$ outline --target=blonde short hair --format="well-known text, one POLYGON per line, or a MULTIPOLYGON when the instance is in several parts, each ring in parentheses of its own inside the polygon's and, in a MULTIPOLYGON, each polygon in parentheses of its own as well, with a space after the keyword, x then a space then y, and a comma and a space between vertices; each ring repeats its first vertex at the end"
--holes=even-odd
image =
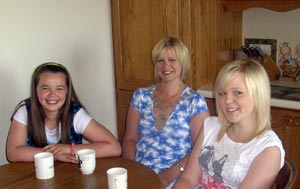
POLYGON ((221 110, 220 112, 219 102, 218 104, 219 99, 218 92, 227 85, 233 78, 236 73, 243 73, 245 77, 247 90, 249 94, 250 98, 254 104, 254 110, 256 113, 257 118, 256 127, 256 136, 257 136, 266 130, 271 129, 270 103, 270 96, 271 94, 269 78, 264 68, 261 64, 254 60, 246 60, 244 61, 239 60, 228 63, 222 67, 218 74, 215 82, 214 91, 216 99, 216 104, 218 115, 221 125, 221 129, 218 136, 219 141, 223 136, 226 131, 231 124, 227 121, 225 116, 221 110))
MULTIPOLYGON (((182 67, 181 75, 181 80, 184 80, 189 70, 190 64, 190 60, 189 51, 185 44, 178 38, 172 37, 167 37, 163 39, 156 44, 152 51, 152 62, 154 66, 155 67, 156 67, 157 60, 159 56, 167 50, 173 50, 178 60, 182 67)), ((154 69, 154 74, 155 80, 159 82, 161 79, 158 75, 156 69, 154 69)))

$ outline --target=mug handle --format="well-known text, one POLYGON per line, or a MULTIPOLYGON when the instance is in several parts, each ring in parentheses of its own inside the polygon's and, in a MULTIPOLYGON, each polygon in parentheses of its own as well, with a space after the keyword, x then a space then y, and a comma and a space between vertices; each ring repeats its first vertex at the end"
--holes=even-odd
POLYGON ((81 168, 82 160, 81 161, 78 155, 78 164, 79 170, 81 168))

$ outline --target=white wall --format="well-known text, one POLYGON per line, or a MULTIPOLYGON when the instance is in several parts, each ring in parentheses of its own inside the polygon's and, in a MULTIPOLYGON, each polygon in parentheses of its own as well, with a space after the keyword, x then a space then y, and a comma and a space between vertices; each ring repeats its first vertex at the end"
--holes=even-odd
POLYGON ((54 61, 65 65, 71 73, 75 88, 81 101, 86 107, 91 115, 98 121, 105 125, 116 136, 117 131, 116 127, 115 96, 113 66, 110 0, 1 0, 0 3, 0 113, 0 164, 6 163, 5 149, 6 139, 10 124, 10 117, 17 103, 29 95, 30 78, 35 67, 42 63, 49 61, 54 61))
POLYGON ((279 52, 279 45, 284 42, 288 42, 290 47, 293 49, 296 45, 300 44, 300 36, 299 34, 300 26, 299 22, 300 18, 300 9, 293 10, 284 12, 278 12, 269 10, 262 8, 251 8, 243 11, 243 38, 250 38, 273 39, 277 39, 277 52, 279 52))
POLYGON ((252 8, 244 11, 243 14, 243 37, 269 38, 276 39, 282 41, 289 41, 300 42, 300 37, 299 33, 300 27, 299 23, 300 15, 300 9, 297 9, 285 12, 278 12, 269 10, 262 8, 252 8))

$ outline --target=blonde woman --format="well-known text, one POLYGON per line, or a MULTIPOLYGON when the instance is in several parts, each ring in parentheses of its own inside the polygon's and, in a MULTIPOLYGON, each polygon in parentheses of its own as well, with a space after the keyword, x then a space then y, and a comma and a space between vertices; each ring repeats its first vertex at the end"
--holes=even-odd
POLYGON ((137 89, 134 93, 129 108, 125 135, 123 143, 123 157, 139 162, 153 169, 159 176, 165 188, 170 187, 176 178, 183 171, 188 156, 202 126, 204 118, 208 116, 208 110, 204 96, 193 90, 184 84, 183 80, 189 69, 190 62, 188 49, 179 38, 167 37, 158 42, 152 52, 152 59, 154 66, 154 73, 157 83, 151 86, 137 89))
POLYGON ((259 63, 251 59, 246 61, 236 61, 228 63, 220 70, 215 83, 215 90, 216 104, 218 112, 218 117, 210 117, 205 119, 203 129, 191 154, 185 170, 173 188, 174 189, 194 189, 195 187, 203 189, 219 188, 223 189, 265 189, 270 188, 284 162, 285 154, 282 144, 275 132, 271 130, 270 111, 270 88, 269 79, 264 69, 259 63))

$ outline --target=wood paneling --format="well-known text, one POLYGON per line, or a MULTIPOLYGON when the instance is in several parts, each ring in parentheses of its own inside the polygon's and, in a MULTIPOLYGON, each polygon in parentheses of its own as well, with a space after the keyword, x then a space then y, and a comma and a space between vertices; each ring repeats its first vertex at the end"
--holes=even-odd
POLYGON ((217 112, 216 108, 215 101, 214 99, 206 98, 206 102, 209 110, 209 112, 211 116, 217 116, 217 112))
POLYGON ((153 70, 153 66, 151 60, 151 53, 152 49, 157 42, 165 36, 179 36, 179 26, 179 5, 178 1, 144 0, 143 1, 137 0, 112 0, 113 35, 114 47, 116 81, 118 89, 131 90, 154 83, 153 70))
POLYGON ((192 2, 192 6, 191 10, 192 14, 192 44, 191 48, 192 60, 196 67, 195 71, 192 75, 195 81, 193 88, 196 89, 202 86, 213 83, 214 80, 219 69, 227 62, 231 59, 231 54, 230 49, 236 48, 241 46, 242 21, 242 17, 241 13, 233 13, 224 9, 219 0, 204 1, 196 0, 192 2))
POLYGON ((294 184, 293 188, 300 188, 300 176, 299 172, 300 168, 300 152, 298 148, 298 144, 300 144, 300 111, 280 108, 272 107, 271 111, 272 119, 272 127, 274 130, 279 136, 283 143, 286 152, 286 156, 291 160, 295 162, 297 169, 298 172, 296 180, 294 184))
POLYGON ((298 8, 300 8, 300 1, 298 0, 222 0, 222 3, 226 9, 230 10, 231 11, 242 11, 246 9, 255 7, 259 7, 281 12, 288 11, 298 8))
POLYGON ((129 106, 129 103, 132 96, 133 92, 121 90, 117 90, 117 113, 118 117, 117 121, 118 139, 121 144, 122 142, 124 137, 126 126, 126 119, 129 106))

